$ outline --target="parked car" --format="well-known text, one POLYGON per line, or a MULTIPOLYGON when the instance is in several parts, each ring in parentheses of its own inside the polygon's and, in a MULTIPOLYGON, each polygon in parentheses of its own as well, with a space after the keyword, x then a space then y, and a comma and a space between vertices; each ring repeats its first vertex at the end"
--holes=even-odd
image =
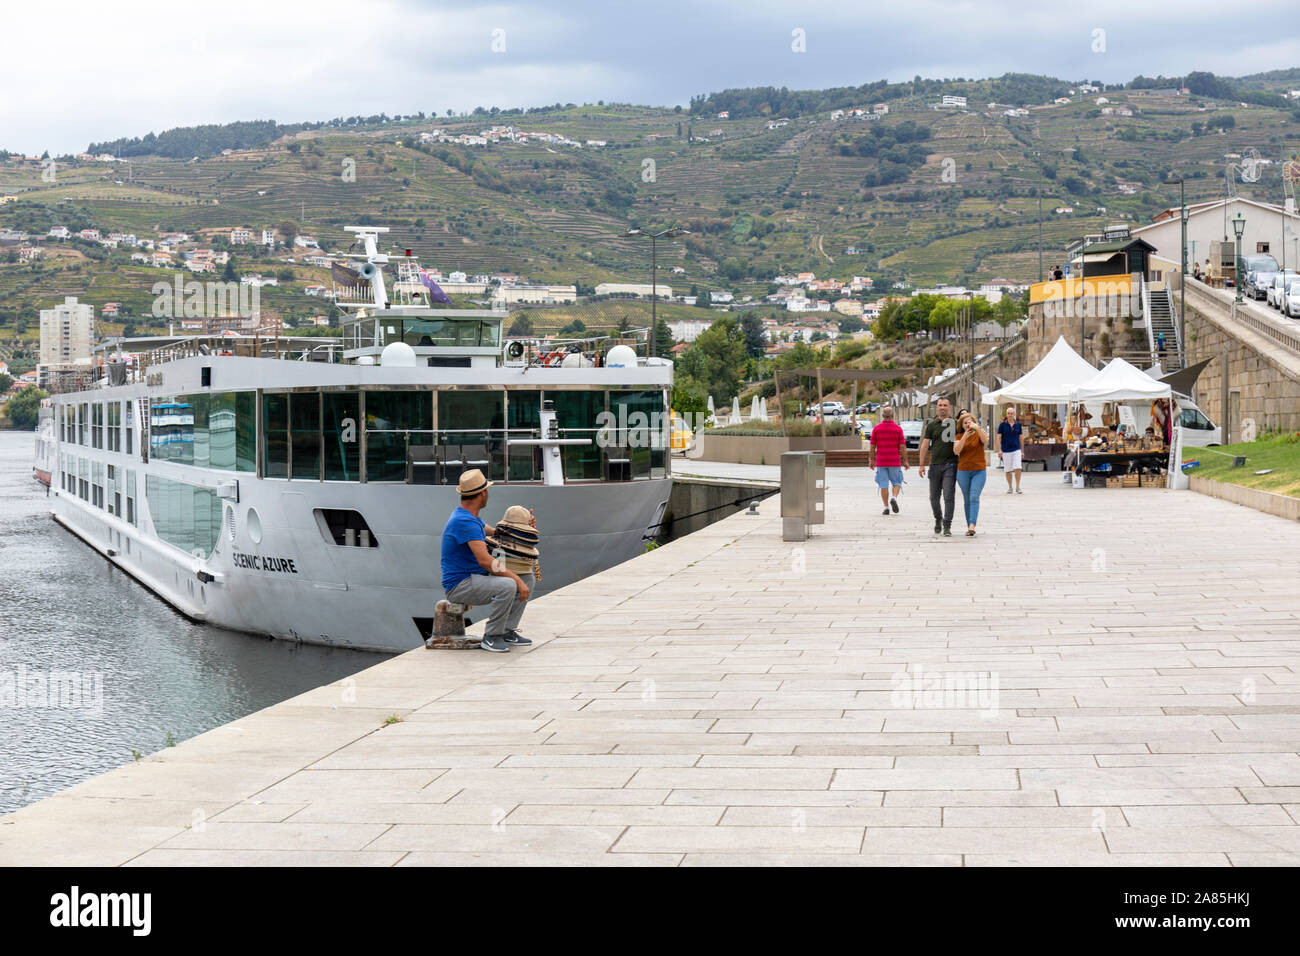
POLYGON ((1294 318, 1300 317, 1300 277, 1290 281, 1283 294, 1282 312, 1289 317, 1294 318))
POLYGON ((1267 304, 1274 308, 1281 309, 1284 290, 1291 279, 1296 278, 1299 274, 1292 270, 1275 273, 1272 285, 1269 286, 1267 294, 1267 304))
POLYGON ((1262 300, 1267 298, 1268 289, 1271 285, 1277 270, 1256 270, 1248 274, 1247 282, 1243 289, 1244 294, 1255 300, 1262 300))
POLYGON ((1254 254, 1245 254, 1236 257, 1236 275, 1245 277, 1247 284, 1243 284, 1243 293, 1248 290, 1249 275, 1253 272, 1275 272, 1279 270, 1279 266, 1276 260, 1272 255, 1265 253, 1256 253, 1254 254))
MULTIPOLYGON (((848 412, 847 407, 842 402, 836 401, 825 401, 821 403, 820 412, 824 417, 830 417, 847 416, 848 412)), ((808 409, 806 414, 811 417, 816 417, 819 413, 819 409, 817 405, 811 405, 808 409)))
POLYGON ((918 449, 922 436, 924 424, 921 420, 907 420, 898 422, 904 432, 906 447, 908 449, 918 449))

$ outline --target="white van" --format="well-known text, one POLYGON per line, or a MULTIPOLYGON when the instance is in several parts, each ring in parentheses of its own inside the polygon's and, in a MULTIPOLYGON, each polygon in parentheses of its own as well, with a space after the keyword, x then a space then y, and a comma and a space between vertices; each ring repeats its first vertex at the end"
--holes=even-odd
POLYGON ((1222 445, 1222 432, 1220 427, 1211 421, 1197 405, 1189 397, 1174 396, 1179 410, 1178 424, 1183 428, 1183 447, 1205 447, 1222 445))
MULTIPOLYGON (((1179 413, 1177 422, 1183 428, 1183 443, 1185 447, 1208 447, 1222 444, 1221 428, 1208 418, 1190 397, 1175 394, 1174 399, 1179 413)), ((1150 405, 1146 403, 1126 402, 1133 410, 1137 424, 1136 433, 1141 436, 1150 423, 1150 405)))

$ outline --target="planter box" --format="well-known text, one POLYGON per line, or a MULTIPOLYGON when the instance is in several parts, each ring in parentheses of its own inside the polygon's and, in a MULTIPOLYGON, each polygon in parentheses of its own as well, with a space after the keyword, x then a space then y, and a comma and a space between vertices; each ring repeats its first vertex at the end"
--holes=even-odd
POLYGON ((862 440, 854 435, 828 437, 824 443, 820 436, 807 437, 757 436, 733 436, 714 434, 705 431, 697 434, 698 454, 691 457, 713 461, 774 466, 779 465, 781 454, 788 451, 857 450, 864 447, 862 440))

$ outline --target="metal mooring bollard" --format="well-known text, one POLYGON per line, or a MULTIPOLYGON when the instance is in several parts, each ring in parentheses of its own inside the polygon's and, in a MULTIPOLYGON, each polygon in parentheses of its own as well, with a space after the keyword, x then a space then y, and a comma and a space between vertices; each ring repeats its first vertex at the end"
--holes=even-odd
POLYGON ((464 614, 468 609, 463 605, 450 603, 444 599, 438 602, 436 608, 432 636, 424 642, 427 649, 463 649, 478 646, 480 639, 466 636, 464 614))

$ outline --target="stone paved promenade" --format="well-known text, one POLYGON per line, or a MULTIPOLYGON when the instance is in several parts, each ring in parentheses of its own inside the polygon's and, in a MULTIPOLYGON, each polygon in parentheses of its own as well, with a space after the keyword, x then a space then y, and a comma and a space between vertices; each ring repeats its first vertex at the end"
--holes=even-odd
MULTIPOLYGON (((882 517, 867 469, 830 471, 829 524, 803 546, 781 543, 777 501, 764 502, 759 518, 742 514, 538 601, 524 620, 535 647, 508 654, 416 650, 163 751, 0 819, 0 863, 196 865, 319 864, 835 865, 1300 864, 1300 595, 1295 584, 1300 525, 1186 491, 1067 489, 1056 475, 1028 474, 1025 496, 1005 496, 1001 472, 990 471, 979 537, 936 538, 914 469, 900 516, 882 517), (970 678, 969 692, 924 693, 934 673, 970 678)), ((689 462, 680 471, 726 473, 727 467, 689 462)))

